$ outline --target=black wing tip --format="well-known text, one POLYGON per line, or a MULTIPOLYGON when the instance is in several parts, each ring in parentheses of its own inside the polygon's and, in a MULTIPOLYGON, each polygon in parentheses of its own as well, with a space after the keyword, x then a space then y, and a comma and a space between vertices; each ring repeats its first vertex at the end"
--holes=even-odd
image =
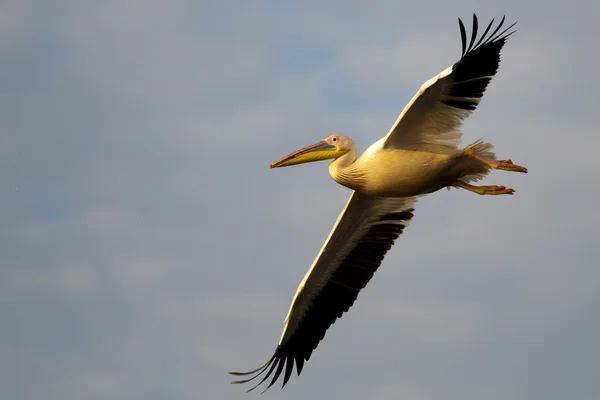
POLYGON ((466 49, 466 29, 461 19, 459 17, 458 19, 460 32, 461 34, 462 49, 462 53, 461 57, 463 57, 465 53, 466 49))
POLYGON ((504 14, 495 30, 489 36, 487 35, 494 22, 494 17, 490 22, 484 32, 480 37, 479 41, 475 42, 478 31, 478 20, 477 15, 473 12, 473 18, 471 38, 467 47, 467 35, 465 26, 460 16, 458 19, 462 46, 461 59, 479 48, 489 44, 506 41, 507 38, 516 32, 516 29, 509 32, 507 32, 516 25, 518 21, 516 21, 499 33, 498 33, 506 20, 506 16, 504 14))
POLYGON ((282 389, 283 389, 291 377, 295 360, 299 376, 302 369, 302 363, 300 362, 291 355, 285 355, 280 345, 278 347, 273 356, 264 364, 260 367, 254 370, 246 372, 227 372, 231 375, 236 376, 243 376, 254 375, 246 379, 232 381, 231 384, 242 384, 247 383, 261 376, 266 372, 266 375, 255 385, 247 390, 246 393, 253 391, 255 389, 269 379, 270 376, 275 372, 268 385, 261 393, 263 393, 271 387, 279 378, 287 361, 287 365, 283 379, 282 389))

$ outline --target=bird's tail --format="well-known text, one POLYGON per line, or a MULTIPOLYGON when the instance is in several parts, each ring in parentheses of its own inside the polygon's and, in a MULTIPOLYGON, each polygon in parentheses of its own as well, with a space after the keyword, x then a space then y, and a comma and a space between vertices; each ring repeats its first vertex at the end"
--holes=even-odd
POLYGON ((481 139, 478 140, 467 146, 465 150, 477 153, 482 156, 489 159, 496 160, 496 156, 492 150, 494 146, 490 143, 485 142, 481 139))
MULTIPOLYGON (((490 167, 472 157, 465 157, 465 174, 460 179, 465 182, 476 182, 484 178, 490 172, 490 167)), ((490 143, 485 142, 481 139, 479 139, 468 146, 463 150, 466 152, 475 153, 487 159, 496 160, 495 154, 492 150, 494 146, 490 143)))

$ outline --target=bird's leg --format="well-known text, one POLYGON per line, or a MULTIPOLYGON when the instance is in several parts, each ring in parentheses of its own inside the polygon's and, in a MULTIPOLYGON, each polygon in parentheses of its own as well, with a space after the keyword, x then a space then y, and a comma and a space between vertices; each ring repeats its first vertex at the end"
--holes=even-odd
POLYGON ((511 159, 505 160, 494 160, 496 159, 486 157, 478 152, 474 148, 468 147, 463 150, 465 155, 475 159, 481 162, 491 168, 496 169, 517 172, 527 173, 527 168, 514 164, 511 159))
POLYGON ((459 180, 455 180, 447 186, 450 187, 462 188, 477 194, 482 195, 497 195, 508 194, 512 195, 515 191, 514 189, 503 186, 494 186, 496 185, 488 186, 479 186, 471 185, 463 181, 459 180))

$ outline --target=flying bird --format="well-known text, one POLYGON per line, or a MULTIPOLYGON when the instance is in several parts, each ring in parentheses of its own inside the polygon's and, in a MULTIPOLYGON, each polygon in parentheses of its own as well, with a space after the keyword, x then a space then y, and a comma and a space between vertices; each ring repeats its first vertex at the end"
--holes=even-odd
POLYGON ((294 295, 280 340, 271 358, 261 367, 249 372, 230 372, 230 374, 248 378, 231 382, 237 384, 246 383, 264 374, 261 381, 247 391, 252 390, 272 377, 266 389, 272 386, 283 373, 283 388, 289 380, 295 364, 298 376, 330 326, 348 310, 379 267, 385 255, 412 219, 417 198, 444 188, 460 188, 482 195, 513 194, 514 190, 503 186, 478 186, 471 184, 482 179, 493 169, 526 173, 527 169, 508 160, 497 160, 489 143, 478 140, 462 149, 458 148, 461 136, 460 125, 477 107, 500 62, 500 53, 516 22, 501 31, 505 18, 492 30, 494 18, 477 40, 478 18, 473 14, 473 26, 469 41, 463 22, 458 19, 462 43, 461 59, 423 84, 401 113, 387 135, 373 144, 358 159, 354 141, 350 137, 334 134, 313 145, 298 150, 271 164, 272 168, 333 159, 329 166, 329 173, 336 182, 351 189, 352 193, 327 239, 294 295))

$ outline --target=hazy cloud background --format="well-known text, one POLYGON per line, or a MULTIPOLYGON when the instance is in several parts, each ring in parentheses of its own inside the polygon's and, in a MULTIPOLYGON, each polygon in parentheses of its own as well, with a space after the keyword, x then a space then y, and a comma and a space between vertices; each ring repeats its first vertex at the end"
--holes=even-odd
POLYGON ((494 172, 486 182, 515 187, 516 196, 482 197, 463 191, 441 191, 419 201, 415 219, 350 312, 332 327, 298 380, 295 376, 283 392, 273 387, 263 398, 477 399, 597 399, 600 395, 600 253, 598 93, 598 5, 590 1, 530 3, 478 1, 436 2, 226 2, 113 0, 100 2, 3 0, 0 4, 0 389, 5 399, 243 399, 243 387, 229 385, 227 371, 253 369, 266 360, 275 348, 292 295, 347 199, 349 191, 331 181, 324 164, 270 171, 267 164, 334 131, 354 137, 361 150, 384 134, 421 84, 456 60, 461 52, 457 16, 469 22, 474 11, 483 22, 504 15, 520 23, 503 51, 501 68, 477 112, 465 124, 465 143, 482 136, 495 144, 498 155, 529 167, 529 175, 494 172))

